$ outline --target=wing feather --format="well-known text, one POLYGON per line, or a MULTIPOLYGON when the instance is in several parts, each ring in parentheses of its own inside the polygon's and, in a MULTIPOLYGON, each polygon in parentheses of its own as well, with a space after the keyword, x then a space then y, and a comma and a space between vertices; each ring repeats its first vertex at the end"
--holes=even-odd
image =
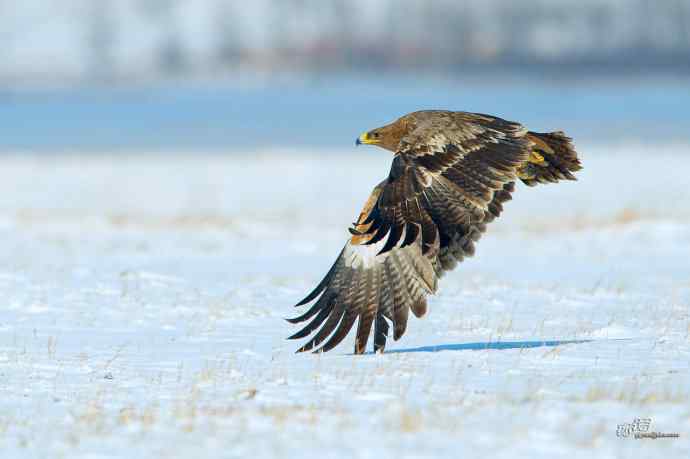
MULTIPOLYGON (((321 314, 316 318, 322 321, 318 324, 316 319, 305 328, 309 327, 313 325, 313 329, 323 324, 315 336, 296 352, 302 352, 310 350, 321 343, 331 334, 338 324, 345 312, 347 304, 341 297, 340 290, 335 292, 332 306, 329 307, 329 311, 324 315, 321 314)), ((345 281, 343 284, 346 289, 350 287, 347 282, 356 281, 353 277, 354 271, 349 269, 343 269, 343 274, 345 281)))
POLYGON ((390 256, 389 261, 386 265, 388 276, 391 282, 394 308, 393 313, 394 340, 398 340, 404 333, 407 326, 409 306, 409 295, 406 287, 403 282, 402 275, 397 265, 390 256))
POLYGON ((352 328, 355 321, 360 312, 367 297, 367 293, 370 284, 371 270, 357 269, 356 273, 357 277, 353 281, 352 285, 348 294, 348 300, 342 319, 333 335, 317 352, 325 352, 331 349, 341 342, 352 328))
POLYGON ((359 313, 358 324, 356 334, 355 349, 355 353, 361 353, 365 352, 371 329, 378 307, 378 301, 380 294, 380 288, 381 267, 377 266, 370 274, 366 300, 359 313))
POLYGON ((389 325, 386 319, 392 319, 393 312, 395 303, 393 298, 391 281, 388 276, 386 264, 384 264, 380 271, 380 277, 381 287, 379 301, 379 305, 374 326, 374 352, 382 352, 385 348, 389 330, 389 325))
POLYGON ((314 319, 306 326, 294 334, 288 337, 288 339, 299 339, 309 335, 313 331, 319 327, 323 323, 334 308, 336 296, 335 294, 329 294, 322 297, 323 304, 316 304, 308 311, 304 314, 295 318, 287 319, 290 323, 299 323, 307 320, 318 311, 318 313, 314 319))
POLYGON ((378 313, 375 320, 374 329, 374 352, 383 352, 385 348, 389 330, 389 325, 384 314, 378 313))

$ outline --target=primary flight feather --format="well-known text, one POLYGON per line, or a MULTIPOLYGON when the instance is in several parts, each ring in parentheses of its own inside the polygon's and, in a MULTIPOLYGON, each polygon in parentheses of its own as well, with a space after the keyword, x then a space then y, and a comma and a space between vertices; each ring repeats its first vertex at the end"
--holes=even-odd
POLYGON ((466 257, 474 255, 474 245, 491 221, 500 215, 504 201, 510 201, 516 179, 529 185, 575 179, 572 173, 582 168, 570 139, 561 132, 539 133, 529 131, 520 124, 484 114, 431 110, 410 113, 387 125, 364 133, 357 140, 357 144, 372 144, 394 152, 392 167, 387 178, 376 186, 350 231, 351 237, 322 282, 296 306, 313 303, 302 315, 287 320, 292 323, 309 322, 289 339, 299 339, 314 334, 298 351, 328 351, 341 342, 357 322, 354 353, 364 353, 373 326, 373 351, 383 352, 391 324, 395 341, 405 333, 409 311, 419 318, 427 311, 426 296, 436 292, 438 279, 466 257))

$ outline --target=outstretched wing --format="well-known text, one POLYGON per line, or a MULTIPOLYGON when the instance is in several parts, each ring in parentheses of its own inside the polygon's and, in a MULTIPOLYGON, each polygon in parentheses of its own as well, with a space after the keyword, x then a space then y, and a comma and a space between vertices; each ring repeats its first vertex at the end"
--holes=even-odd
POLYGON ((431 259, 422 256, 419 244, 415 244, 380 255, 376 254, 383 244, 375 245, 357 245, 349 241, 325 278, 298 306, 317 299, 315 303, 301 316, 288 320, 293 323, 311 320, 305 327, 289 338, 294 339, 305 337, 318 329, 317 333, 297 351, 310 351, 325 341, 319 351, 328 351, 341 342, 358 319, 354 353, 364 353, 372 327, 374 327, 374 346, 377 351, 383 349, 389 329, 387 320, 393 323, 395 340, 405 332, 409 310, 419 317, 426 311, 426 295, 436 291, 436 278, 431 259))
POLYGON ((326 341, 317 351, 329 351, 343 339, 358 320, 355 353, 364 353, 373 323, 375 351, 383 350, 391 321, 396 341, 406 330, 409 309, 418 317, 426 312, 426 295, 436 292, 438 278, 466 256, 474 255, 474 246, 488 223, 500 214, 503 202, 510 199, 517 168, 528 158, 531 144, 525 137, 526 130, 518 124, 492 117, 465 113, 438 112, 402 139, 388 178, 376 187, 351 231, 353 235, 324 279, 298 306, 317 300, 305 313, 288 321, 295 323, 311 320, 305 327, 289 338, 294 339, 306 337, 318 329, 316 333, 298 352, 314 349, 326 341))

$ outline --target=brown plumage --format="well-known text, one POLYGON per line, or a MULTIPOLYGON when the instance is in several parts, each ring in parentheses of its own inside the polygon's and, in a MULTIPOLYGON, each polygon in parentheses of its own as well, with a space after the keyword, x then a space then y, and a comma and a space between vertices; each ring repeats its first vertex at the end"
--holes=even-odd
POLYGON ((297 307, 314 302, 301 316, 287 320, 292 323, 310 322, 289 339, 304 338, 316 332, 298 351, 328 351, 341 342, 356 322, 355 353, 364 353, 373 326, 374 351, 383 351, 392 324, 395 341, 404 334, 410 309, 417 318, 427 312, 426 296, 436 292, 438 279, 475 251, 475 244, 490 222, 500 215, 504 203, 510 199, 518 178, 528 185, 576 179, 571 173, 582 168, 569 138, 561 132, 545 133, 530 132, 519 124, 488 115, 445 111, 419 111, 404 116, 390 124, 363 134, 356 143, 373 144, 395 153, 389 177, 375 187, 353 227, 349 230, 352 236, 323 280, 297 307))

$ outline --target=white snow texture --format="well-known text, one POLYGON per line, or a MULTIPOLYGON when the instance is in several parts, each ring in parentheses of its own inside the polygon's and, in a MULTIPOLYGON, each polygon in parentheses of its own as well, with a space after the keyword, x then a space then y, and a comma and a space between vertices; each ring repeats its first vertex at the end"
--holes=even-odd
POLYGON ((380 355, 353 356, 353 336, 329 354, 294 354, 300 343, 284 340, 298 328, 282 320, 301 311, 292 307, 320 280, 340 250, 369 191, 387 174, 391 155, 374 148, 334 152, 254 151, 236 155, 204 154, 7 155, 0 157, 0 448, 1 458, 206 458, 216 457, 387 458, 456 457, 539 458, 690 457, 690 146, 663 147, 578 145, 584 165, 578 181, 529 188, 522 185, 477 246, 477 254, 441 280, 438 294, 429 300, 429 314, 420 320, 411 317, 405 336, 380 355), (640 439, 617 437, 617 426, 650 417, 650 431, 680 434, 680 438, 640 439))

